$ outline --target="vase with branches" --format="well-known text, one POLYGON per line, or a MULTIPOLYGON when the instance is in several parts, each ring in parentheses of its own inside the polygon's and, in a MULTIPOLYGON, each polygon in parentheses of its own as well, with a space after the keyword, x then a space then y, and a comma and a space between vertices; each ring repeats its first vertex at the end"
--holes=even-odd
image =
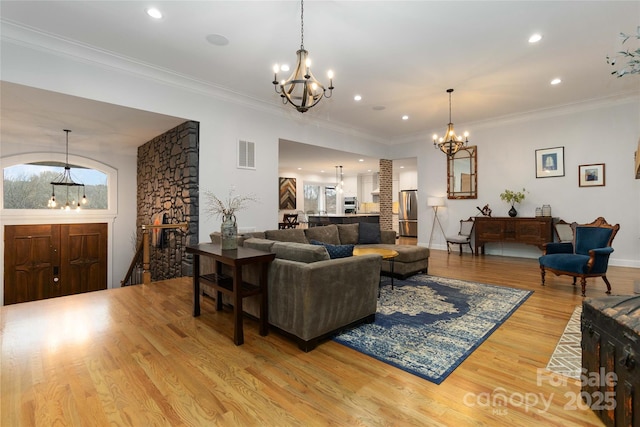
POLYGON ((237 224, 235 214, 236 212, 247 208, 249 204, 258 200, 256 196, 252 194, 242 196, 235 193, 235 189, 231 188, 225 200, 218 198, 212 191, 204 191, 205 199, 205 212, 222 219, 221 230, 221 244, 223 250, 237 249, 237 224))

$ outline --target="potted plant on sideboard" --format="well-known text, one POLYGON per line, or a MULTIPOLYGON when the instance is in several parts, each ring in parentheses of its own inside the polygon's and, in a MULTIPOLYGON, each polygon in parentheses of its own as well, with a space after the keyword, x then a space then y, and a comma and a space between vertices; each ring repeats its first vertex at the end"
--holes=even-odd
POLYGON ((501 200, 505 201, 510 204, 511 204, 511 208, 508 213, 511 218, 517 216, 517 211, 514 206, 515 203, 521 203, 525 198, 525 194, 526 190, 524 187, 521 191, 514 191, 506 189, 500 196, 501 200))

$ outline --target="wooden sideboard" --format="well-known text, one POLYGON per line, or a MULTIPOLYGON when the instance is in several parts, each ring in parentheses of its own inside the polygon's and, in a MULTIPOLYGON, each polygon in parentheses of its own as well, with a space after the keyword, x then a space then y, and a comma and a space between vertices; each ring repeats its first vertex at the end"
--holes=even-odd
POLYGON ((553 241, 552 217, 475 217, 475 251, 476 255, 480 253, 479 247, 484 255, 485 250, 484 245, 492 242, 521 243, 535 245, 541 248, 544 243, 553 241))

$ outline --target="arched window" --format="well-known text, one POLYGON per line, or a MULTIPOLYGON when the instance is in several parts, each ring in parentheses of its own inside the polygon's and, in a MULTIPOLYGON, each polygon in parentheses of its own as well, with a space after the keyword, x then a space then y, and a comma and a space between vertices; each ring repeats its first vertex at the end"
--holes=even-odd
POLYGON ((75 183, 83 183, 85 187, 52 185, 64 171, 65 164, 50 153, 31 153, 2 159, 3 180, 2 191, 2 208, 5 213, 15 213, 19 210, 25 210, 30 211, 58 209, 63 208, 68 203, 74 209, 85 195, 88 203, 80 205, 82 211, 101 213, 115 212, 115 184, 117 175, 115 169, 90 159, 69 156, 70 175, 75 183), (55 192, 56 207, 51 206, 50 200, 55 192))

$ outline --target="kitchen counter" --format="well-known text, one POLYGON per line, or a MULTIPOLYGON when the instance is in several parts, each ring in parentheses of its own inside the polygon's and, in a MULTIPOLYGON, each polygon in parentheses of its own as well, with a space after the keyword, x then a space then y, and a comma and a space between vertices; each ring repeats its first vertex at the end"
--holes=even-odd
POLYGON ((319 226, 333 224, 347 224, 363 222, 372 223, 379 223, 379 213, 367 213, 365 214, 353 214, 339 215, 335 214, 321 215, 308 215, 309 227, 319 226))

